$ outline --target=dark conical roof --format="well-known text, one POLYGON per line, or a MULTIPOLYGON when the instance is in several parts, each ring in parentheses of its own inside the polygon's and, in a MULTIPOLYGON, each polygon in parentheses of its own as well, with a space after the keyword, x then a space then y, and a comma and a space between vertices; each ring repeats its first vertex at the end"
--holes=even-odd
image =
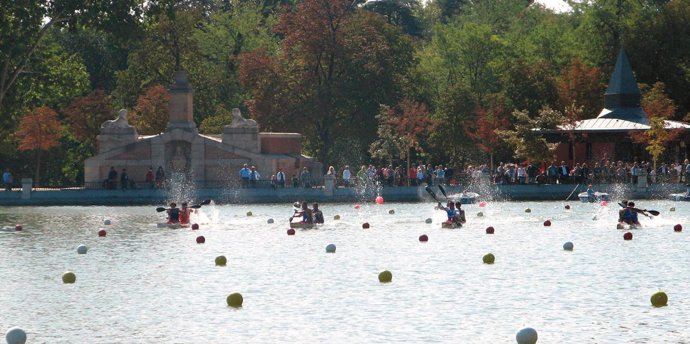
POLYGON ((616 118, 636 122, 647 123, 648 119, 646 114, 640 106, 641 94, 639 89, 629 61, 625 52, 621 47, 605 96, 605 108, 598 117, 601 118, 616 118))

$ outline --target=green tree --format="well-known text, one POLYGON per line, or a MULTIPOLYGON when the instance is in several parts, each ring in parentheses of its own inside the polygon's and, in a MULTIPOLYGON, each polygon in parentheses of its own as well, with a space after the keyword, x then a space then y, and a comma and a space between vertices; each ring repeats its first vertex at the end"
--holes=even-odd
POLYGON ((406 71, 414 62, 411 43, 398 29, 386 23, 384 18, 356 8, 351 1, 308 0, 299 4, 294 11, 283 13, 276 28, 284 38, 281 51, 272 56, 265 49, 243 55, 241 60, 240 79, 244 87, 251 91, 252 99, 247 103, 251 114, 265 129, 294 130, 304 133, 307 149, 315 153, 320 161, 327 167, 331 159, 338 160, 333 148, 338 135, 358 140, 365 147, 374 140, 376 124, 373 114, 378 111, 379 104, 396 103, 399 98, 406 71))
POLYGON ((633 141, 645 145, 645 150, 650 154, 655 170, 658 161, 663 155, 670 142, 678 139, 684 132, 684 130, 667 128, 667 124, 666 120, 673 118, 676 112, 677 108, 673 100, 669 98, 665 91, 665 85, 660 82, 656 82, 651 88, 643 84, 643 95, 641 105, 649 117, 650 123, 650 129, 640 132, 632 132, 630 135, 633 141))
POLYGON ((524 111, 514 111, 512 115, 514 125, 514 129, 510 130, 497 130, 496 133, 508 144, 514 148, 514 157, 518 159, 524 159, 539 162, 550 158, 555 147, 554 145, 548 143, 538 130, 553 129, 564 123, 565 117, 560 111, 545 107, 534 118, 524 111))

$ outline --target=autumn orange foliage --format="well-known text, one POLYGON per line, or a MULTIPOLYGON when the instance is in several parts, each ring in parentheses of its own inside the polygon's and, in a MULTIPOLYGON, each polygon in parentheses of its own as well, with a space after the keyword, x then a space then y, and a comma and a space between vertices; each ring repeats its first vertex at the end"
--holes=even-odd
POLYGON ((61 124, 56 113, 53 109, 46 107, 39 107, 30 112, 26 113, 21 119, 16 134, 20 141, 18 149, 21 151, 38 150, 46 151, 58 145, 61 132, 61 124))
POLYGON ((570 66, 562 72, 558 79, 557 86, 560 106, 564 109, 572 106, 581 107, 583 111, 577 112, 569 112, 568 116, 574 116, 574 118, 568 118, 569 122, 573 122, 589 118, 593 118, 601 108, 602 100, 602 91, 603 87, 601 71, 595 67, 589 67, 583 64, 578 58, 572 61, 570 66))
POLYGON ((137 103, 132 112, 130 120, 137 129, 139 134, 150 135, 158 134, 164 131, 169 120, 168 106, 170 99, 170 95, 166 87, 160 85, 156 85, 147 89, 145 93, 138 98, 137 103))
POLYGON ((113 119, 115 114, 110 99, 103 90, 98 89, 83 97, 75 97, 67 108, 62 111, 65 115, 71 131, 76 138, 87 141, 95 148, 96 143, 96 138, 100 131, 101 124, 107 120, 113 119))

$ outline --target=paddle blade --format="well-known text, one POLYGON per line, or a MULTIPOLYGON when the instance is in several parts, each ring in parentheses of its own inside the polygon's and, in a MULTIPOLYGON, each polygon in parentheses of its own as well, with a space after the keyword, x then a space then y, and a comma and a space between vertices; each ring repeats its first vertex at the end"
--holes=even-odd
POLYGON ((442 185, 438 184, 440 185, 438 185, 439 189, 444 196, 445 198, 449 198, 448 197, 445 190, 442 185))
POLYGON ((657 216, 661 213, 659 211, 653 210, 648 210, 646 211, 655 216, 657 216))
POLYGON ((157 213, 158 212, 162 212, 166 210, 167 209, 163 207, 160 207, 156 208, 157 213))
POLYGON ((197 209, 201 208, 201 204, 196 204, 194 205, 193 205, 189 208, 197 209))
POLYGON ((438 202, 438 200, 434 192, 430 187, 430 186, 427 185, 425 188, 425 190, 429 193, 432 198, 438 202))
POLYGON ((211 203, 211 200, 209 199, 205 199, 207 200, 203 200, 200 204, 201 205, 207 205, 211 203))

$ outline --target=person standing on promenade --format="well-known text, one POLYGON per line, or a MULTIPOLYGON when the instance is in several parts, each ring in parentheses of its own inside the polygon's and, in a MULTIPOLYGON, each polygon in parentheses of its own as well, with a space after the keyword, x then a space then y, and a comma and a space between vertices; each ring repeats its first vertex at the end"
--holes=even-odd
POLYGON ((561 164, 558 169, 559 175, 559 180, 560 184, 564 184, 568 183, 569 179, 570 168, 569 168, 565 162, 566 161, 562 161, 561 164))
POLYGON ((108 189, 115 189, 116 184, 117 182, 118 174, 112 165, 108 174, 108 189))
POLYGON ((250 171, 249 178, 250 184, 252 188, 255 188, 257 184, 257 182, 260 178, 260 175, 255 166, 252 166, 250 171))
POLYGON ((128 188, 129 184, 129 180, 126 168, 123 168, 120 177, 120 182, 121 190, 125 190, 128 188))
POLYGON ((286 183, 286 176, 284 172, 283 172, 281 168, 278 168, 278 170, 276 174, 276 178, 277 184, 280 188, 284 188, 286 183))
POLYGON ((309 171, 306 166, 305 166, 300 174, 300 178, 299 178, 302 184, 302 187, 307 188, 311 188, 311 175, 309 171))
POLYGON ((349 187, 350 185, 351 172, 348 165, 347 164, 344 168, 342 175, 343 183, 345 187, 349 187))
POLYGON ((165 178, 165 174, 163 169, 162 166, 159 166, 156 172, 155 177, 155 182, 156 188, 162 188, 164 184, 165 178))
POLYGON ((151 188, 155 187, 154 186, 154 174, 152 168, 153 167, 150 167, 147 172, 145 176, 145 183, 151 188))
POLYGON ((13 182, 13 177, 11 173, 8 168, 6 168, 3 174, 3 182, 5 186, 5 191, 11 191, 12 186, 13 182))
POLYGON ((242 168, 239 172, 240 177, 241 181, 242 187, 248 187, 250 183, 250 175, 251 171, 248 166, 249 165, 245 163, 242 168))

